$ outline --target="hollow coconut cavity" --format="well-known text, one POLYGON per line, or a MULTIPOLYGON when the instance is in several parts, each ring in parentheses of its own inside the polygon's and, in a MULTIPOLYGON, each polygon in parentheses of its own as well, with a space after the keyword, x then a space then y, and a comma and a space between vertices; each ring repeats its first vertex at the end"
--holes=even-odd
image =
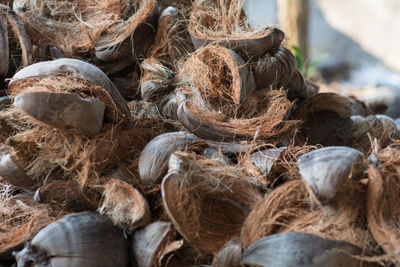
POLYGON ((178 105, 177 115, 180 122, 188 129, 202 138, 220 141, 230 141, 236 139, 250 139, 257 138, 264 139, 274 142, 285 139, 296 127, 298 121, 286 121, 289 115, 292 104, 287 98, 284 91, 255 91, 254 77, 242 60, 233 51, 220 46, 208 46, 197 51, 185 61, 177 78, 183 86, 175 91, 178 105))
POLYGON ((242 224, 250 211, 263 196, 257 190, 258 183, 250 176, 246 175, 245 171, 191 154, 180 152, 174 152, 170 159, 170 166, 168 174, 164 177, 161 188, 163 204, 173 224, 186 240, 202 251, 209 253, 217 253, 229 239, 239 236, 242 224))

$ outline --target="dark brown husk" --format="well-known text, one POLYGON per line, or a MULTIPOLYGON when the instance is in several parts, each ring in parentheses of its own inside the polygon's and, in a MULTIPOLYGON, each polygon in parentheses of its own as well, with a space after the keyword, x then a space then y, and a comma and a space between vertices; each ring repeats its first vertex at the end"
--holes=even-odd
POLYGON ((170 164, 170 169, 162 184, 163 196, 163 203, 171 220, 179 232, 194 246, 203 251, 210 253, 216 253, 228 240, 239 236, 241 226, 250 211, 262 196, 257 190, 258 183, 242 169, 233 166, 223 165, 218 162, 198 156, 181 152, 175 152, 171 157, 178 162, 170 164))
POLYGON ((377 165, 371 164, 368 171, 368 180, 369 178, 367 201, 368 227, 377 243, 385 250, 385 259, 397 265, 400 264, 400 253, 399 249, 400 243, 399 227, 400 213, 400 191, 399 187, 400 183, 400 160, 400 151, 398 147, 393 145, 374 153, 377 165))
POLYGON ((301 179, 288 182, 277 188, 267 195, 257 206, 248 217, 242 229, 242 245, 246 247, 263 237, 272 234, 286 232, 304 232, 314 234, 323 238, 346 241, 363 248, 365 252, 377 252, 376 244, 373 239, 368 230, 365 219, 366 213, 364 202, 366 195, 366 186, 360 183, 354 183, 347 179, 336 196, 333 204, 322 206, 315 202, 313 197, 301 179))

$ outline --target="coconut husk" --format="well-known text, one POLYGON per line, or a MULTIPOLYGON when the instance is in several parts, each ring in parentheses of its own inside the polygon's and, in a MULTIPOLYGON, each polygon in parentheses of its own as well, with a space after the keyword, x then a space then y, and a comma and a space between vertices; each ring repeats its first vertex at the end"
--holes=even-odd
POLYGON ((7 18, 4 9, 1 5, 0 8, 0 58, 1 59, 0 66, 0 75, 3 77, 7 75, 8 74, 9 62, 8 64, 9 58, 9 48, 8 37, 7 22, 7 18))
POLYGON ((35 78, 39 79, 44 78, 41 76, 60 75, 67 75, 83 79, 103 88, 111 97, 115 104, 124 112, 126 116, 130 116, 129 108, 118 90, 105 73, 95 66, 81 60, 66 58, 55 60, 36 63, 17 72, 10 81, 9 87, 13 94, 22 93, 26 84, 18 84, 18 82, 26 83, 24 79, 31 78, 35 78))
POLYGON ((23 247, 23 243, 28 239, 34 236, 39 230, 57 219, 61 214, 59 213, 49 214, 44 206, 42 207, 35 203, 32 198, 13 196, 13 190, 14 188, 9 185, 4 184, 0 184, 0 260, 8 260, 13 259, 12 251, 17 250, 23 247))
POLYGON ((60 177, 76 179, 82 187, 88 180, 98 178, 98 172, 105 172, 114 168, 118 161, 125 158, 131 149, 129 144, 133 144, 133 139, 129 132, 124 130, 130 122, 123 111, 117 106, 105 89, 81 78, 77 78, 66 75, 51 75, 40 78, 36 77, 17 80, 9 88, 12 97, 27 92, 59 92, 77 94, 84 98, 97 98, 106 105, 103 125, 100 133, 94 136, 78 134, 73 131, 55 128, 35 119, 14 107, 0 115, 9 122, 15 130, 15 134, 6 141, 19 153, 23 152, 25 156, 21 156, 26 162, 26 174, 37 180, 40 186, 51 173, 61 168, 63 172, 60 177), (24 149, 25 144, 32 144, 29 150, 24 149))
POLYGON ((134 256, 134 261, 138 267, 166 266, 162 264, 164 258, 167 254, 180 248, 183 244, 183 240, 174 240, 175 235, 175 231, 169 222, 155 222, 134 232, 131 239, 133 256, 134 256))
POLYGON ((377 160, 377 166, 371 164, 368 170, 368 184, 367 205, 368 227, 377 243, 382 247, 385 252, 386 259, 397 265, 400 263, 400 253, 399 249, 400 243, 399 227, 400 209, 398 198, 400 197, 399 182, 400 175, 399 168, 400 151, 397 146, 390 146, 373 154, 377 160))
POLYGON ((172 132, 160 135, 150 141, 142 151, 139 159, 139 163, 138 168, 140 176, 143 180, 148 186, 153 186, 161 182, 162 177, 166 176, 168 169, 168 162, 171 154, 178 150, 183 150, 189 145, 199 140, 195 135, 189 133, 181 132, 172 132))
POLYGON ((21 15, 25 23, 28 27, 28 31, 34 43, 45 45, 52 45, 56 47, 66 56, 70 57, 80 54, 86 54, 95 50, 103 53, 99 56, 107 61, 119 59, 125 60, 143 56, 143 52, 147 50, 154 38, 155 33, 153 29, 155 22, 155 17, 156 5, 154 0, 108 1, 58 1, 57 4, 47 0, 40 1, 28 1, 25 6, 26 11, 21 15), (124 50, 128 51, 130 54, 123 54, 124 50), (129 46, 131 49, 120 49, 129 46), (134 38, 129 39, 130 35, 134 38), (124 45, 125 40, 128 44, 124 45))
POLYGON ((193 4, 188 27, 195 49, 205 46, 212 43, 217 43, 233 50, 246 60, 250 58, 262 55, 269 50, 274 48, 279 47, 284 38, 284 33, 275 27, 257 28, 251 28, 248 23, 242 8, 245 1, 237 0, 195 0, 193 4))
POLYGON ((190 56, 184 63, 178 76, 180 83, 193 87, 198 88, 201 97, 204 98, 216 109, 224 110, 224 107, 234 104, 239 104, 243 102, 247 95, 255 89, 255 84, 254 77, 252 73, 241 58, 233 51, 218 45, 214 45, 200 49, 190 56))
POLYGON ((212 263, 212 267, 241 267, 240 261, 241 251, 241 243, 239 238, 230 241, 224 245, 224 246, 218 253, 214 258, 212 263))
POLYGON ((273 90, 271 91, 255 91, 249 95, 242 105, 231 105, 231 113, 236 113, 237 115, 227 115, 217 109, 213 109, 208 103, 201 103, 202 99, 197 98, 198 93, 196 88, 190 87, 177 89, 177 98, 179 106, 177 113, 179 121, 189 130, 201 138, 219 141, 234 141, 259 139, 274 144, 284 140, 295 131, 299 121, 295 120, 288 120, 292 103, 287 99, 284 91, 273 90))
POLYGON ((246 220, 243 226, 241 237, 243 247, 246 248, 261 238, 272 234, 288 232, 300 232, 313 234, 322 238, 345 241, 360 247, 366 252, 376 251, 376 246, 368 230, 365 219, 365 206, 363 205, 366 195, 366 187, 362 183, 356 182, 347 179, 345 184, 342 185, 333 202, 328 205, 322 206, 316 203, 303 181, 299 180, 295 180, 287 182, 274 190, 270 193, 255 207, 246 220))
POLYGON ((117 179, 112 179, 106 183, 103 198, 104 198, 99 209, 100 213, 109 216, 114 224, 127 231, 128 232, 132 232, 137 228, 147 225, 151 220, 150 210, 146 200, 139 191, 124 181, 117 179))
POLYGON ((334 93, 320 93, 299 104, 294 113, 294 119, 303 121, 299 128, 299 132, 296 136, 296 140, 298 144, 303 144, 306 142, 311 145, 334 146, 344 146, 349 145, 349 140, 352 134, 351 129, 351 103, 347 98, 334 93))
POLYGON ((246 74, 246 65, 242 65, 239 69, 233 56, 229 50, 220 46, 208 46, 197 51, 185 62, 179 75, 181 83, 187 85, 176 90, 177 100, 179 106, 177 113, 179 121, 188 129, 202 138, 219 141, 227 141, 258 138, 272 142, 276 142, 284 139, 295 129, 298 122, 294 121, 285 121, 288 117, 292 105, 283 91, 253 91, 254 85, 246 74))
POLYGON ((211 160, 202 158, 193 154, 189 154, 182 152, 175 152, 171 155, 169 172, 164 178, 161 187, 164 207, 173 224, 185 239, 200 250, 209 253, 217 253, 225 243, 234 238, 239 236, 242 223, 255 204, 261 199, 261 194, 256 190, 258 183, 244 172, 246 171, 237 167, 227 166, 211 160))
POLYGON ((92 188, 88 187, 81 188, 77 182, 78 181, 54 181, 44 186, 39 188, 35 193, 34 198, 36 202, 41 203, 45 203, 53 206, 57 206, 56 208, 64 210, 64 211, 77 212, 88 210, 96 210, 100 202, 101 193, 96 190, 92 188))
POLYGON ((30 41, 23 24, 18 16, 7 6, 0 4, 0 27, 1 31, 0 38, 0 57, 2 62, 0 64, 0 74, 4 77, 8 77, 14 74, 17 69, 23 66, 27 66, 33 63, 32 47, 30 41))
MULTIPOLYGON (((261 89, 268 88, 280 89, 281 88, 288 88, 296 70, 296 62, 295 58, 290 50, 286 48, 282 47, 278 47, 269 51, 260 57, 258 59, 254 64, 254 70, 255 78, 257 83, 257 87, 261 89)), ((305 82, 303 78, 303 83, 305 82)))
POLYGON ((375 141, 379 147, 384 147, 389 144, 392 138, 397 140, 400 136, 400 133, 397 129, 395 121, 389 117, 384 115, 371 115, 365 118, 358 116, 351 116, 352 124, 351 129, 352 135, 349 141, 350 145, 368 155, 372 151, 372 147, 371 140, 377 140, 375 141))

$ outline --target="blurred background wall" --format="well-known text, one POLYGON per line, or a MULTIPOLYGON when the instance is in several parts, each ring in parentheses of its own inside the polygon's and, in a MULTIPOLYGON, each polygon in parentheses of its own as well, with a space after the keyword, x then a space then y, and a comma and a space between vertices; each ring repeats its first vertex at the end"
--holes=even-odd
MULTIPOLYGON (((357 83, 380 85, 400 86, 400 77, 397 72, 400 72, 400 0, 356 0, 346 1, 324 0, 309 0, 309 48, 308 58, 312 59, 324 54, 325 58, 319 67, 349 65, 352 71, 350 79, 357 83)), ((256 25, 273 24, 278 24, 277 13, 277 0, 246 0, 245 9, 251 23, 256 25)))

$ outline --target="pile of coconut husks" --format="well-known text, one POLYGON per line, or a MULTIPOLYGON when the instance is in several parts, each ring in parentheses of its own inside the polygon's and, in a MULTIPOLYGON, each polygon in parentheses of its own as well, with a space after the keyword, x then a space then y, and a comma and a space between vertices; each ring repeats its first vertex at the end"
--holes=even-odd
POLYGON ((295 57, 285 45, 285 34, 277 27, 254 28, 249 25, 240 0, 118 0, 13 0, 0 5, 0 146, 0 266, 202 266, 225 267, 254 266, 349 266, 400 266, 400 133, 393 118, 377 113, 380 105, 367 105, 354 97, 347 97, 334 93, 318 93, 318 85, 307 80, 296 67, 295 57))

